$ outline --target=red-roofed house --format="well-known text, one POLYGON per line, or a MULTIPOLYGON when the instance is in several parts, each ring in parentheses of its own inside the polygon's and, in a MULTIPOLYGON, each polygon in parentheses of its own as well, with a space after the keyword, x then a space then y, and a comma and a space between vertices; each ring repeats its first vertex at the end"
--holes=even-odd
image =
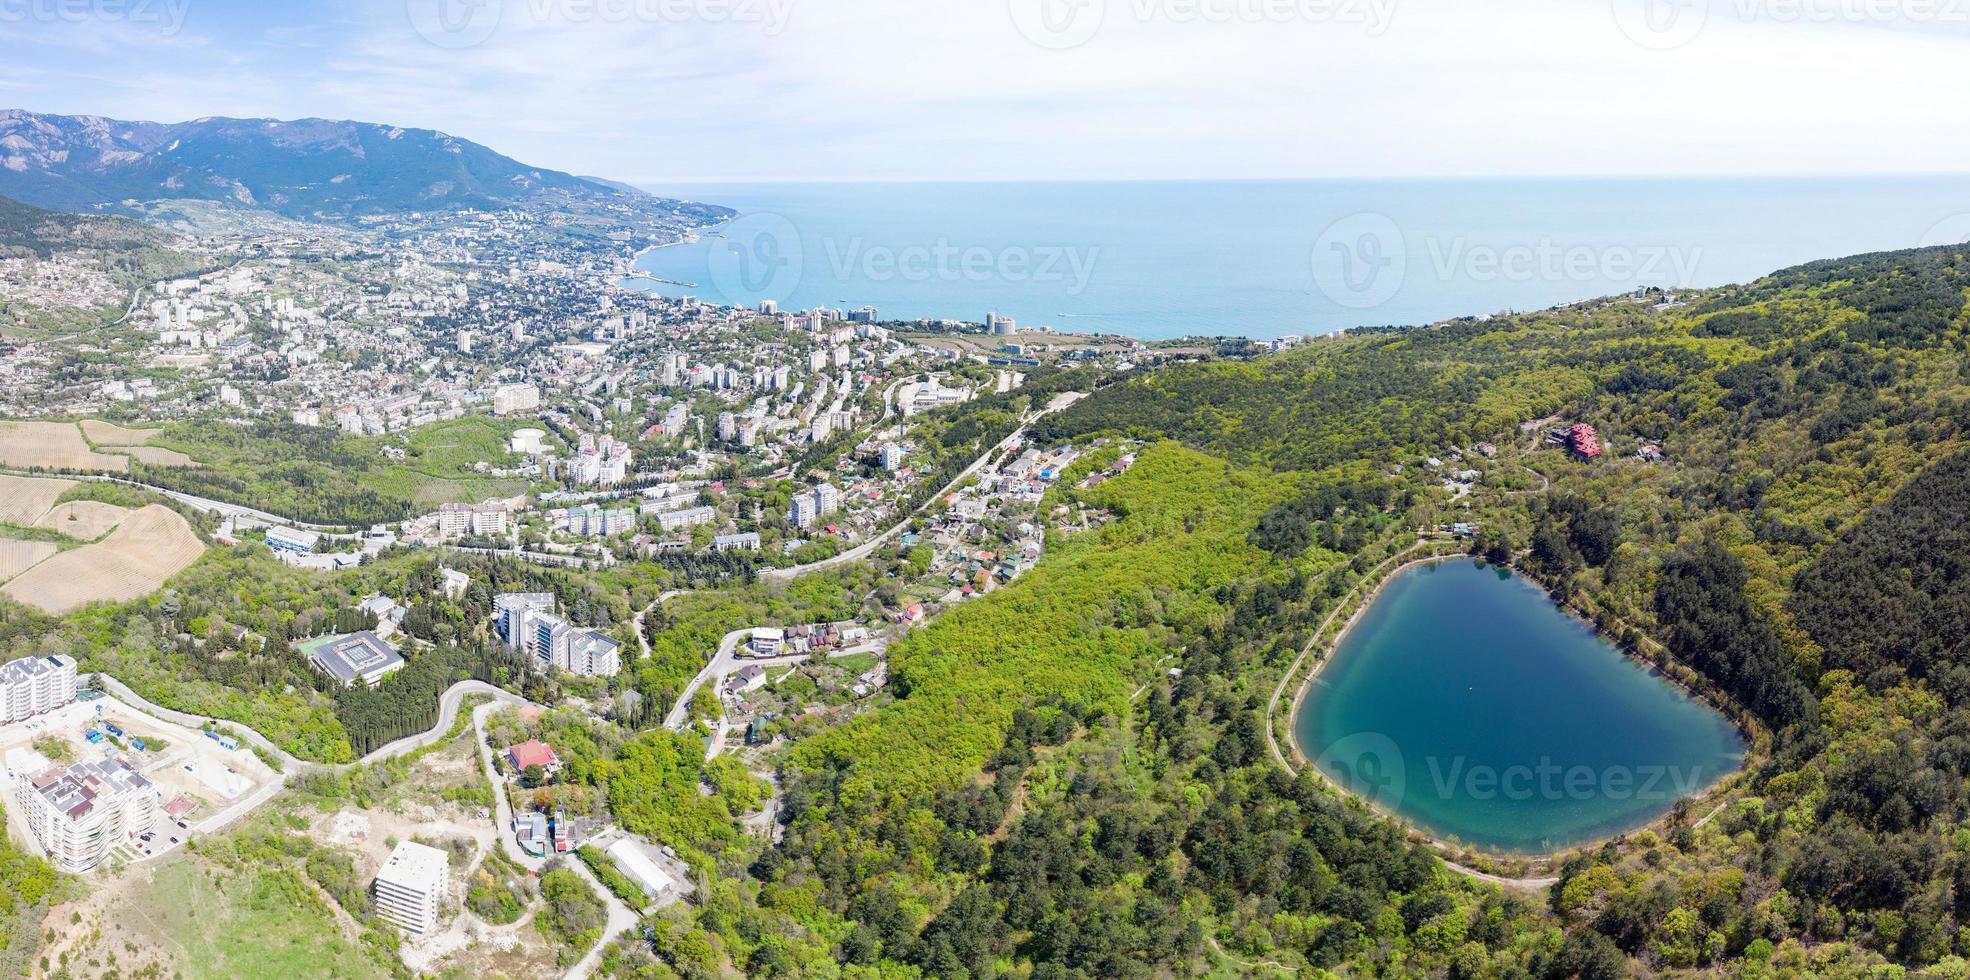
POLYGON ((1587 423, 1576 423, 1569 428, 1569 442, 1573 451, 1584 460, 1592 460, 1602 454, 1602 448, 1595 427, 1587 423))
POLYGON ((544 743, 536 739, 510 747, 507 752, 510 761, 516 771, 524 771, 527 767, 537 765, 550 774, 558 770, 560 763, 552 749, 544 743))

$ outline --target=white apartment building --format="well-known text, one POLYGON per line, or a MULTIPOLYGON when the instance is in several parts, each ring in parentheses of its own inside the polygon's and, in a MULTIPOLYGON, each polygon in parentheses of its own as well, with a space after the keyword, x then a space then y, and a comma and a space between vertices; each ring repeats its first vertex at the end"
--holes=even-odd
POLYGON ((117 756, 77 764, 64 770, 56 766, 32 777, 22 773, 20 799, 25 808, 28 826, 50 861, 64 872, 82 873, 97 867, 119 844, 154 829, 162 805, 156 787, 117 756))
POLYGON ((831 484, 824 483, 805 493, 799 494, 792 499, 787 520, 797 528, 810 528, 818 519, 839 510, 842 492, 831 484))
POLYGON ((507 415, 539 409, 541 401, 540 390, 533 385, 515 384, 499 385, 493 392, 492 401, 493 410, 496 415, 507 415))
POLYGON ((77 684, 77 663, 65 654, 45 657, 30 657, 15 660, 0 666, 0 724, 12 723, 66 705, 75 699, 77 684))
POLYGON ((554 613, 555 597, 550 593, 516 593, 497 595, 494 601, 495 630, 506 645, 528 655, 537 670, 557 669, 582 676, 613 676, 621 670, 620 646, 606 635, 576 627, 554 613))
POLYGON ((508 529, 509 512, 502 505, 444 504, 438 514, 438 528, 441 535, 450 538, 471 534, 477 536, 492 536, 505 534, 508 529))
POLYGON ((446 851, 410 841, 398 843, 374 880, 373 891, 377 913, 383 918, 416 935, 422 935, 434 929, 448 892, 449 856, 446 851))
POLYGON ((659 514, 657 518, 661 530, 666 533, 695 526, 709 524, 716 519, 716 509, 709 506, 699 506, 659 514))

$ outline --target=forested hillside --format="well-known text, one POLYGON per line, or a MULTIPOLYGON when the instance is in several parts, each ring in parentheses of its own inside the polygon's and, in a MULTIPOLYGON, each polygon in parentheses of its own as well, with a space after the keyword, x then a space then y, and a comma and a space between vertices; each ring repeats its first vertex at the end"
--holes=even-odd
POLYGON ((1686 678, 1760 719, 1765 760, 1702 828, 1673 821, 1669 840, 1632 840, 1569 860, 1550 903, 1565 925, 1609 938, 1641 970, 1720 964, 1757 974, 1769 959, 1830 974, 1856 972, 1867 957, 1960 972, 1970 906, 1970 830, 1961 822, 1970 763, 1970 605, 1963 572, 1970 559, 1970 457, 1963 452, 1970 411, 1964 306, 1970 258, 1958 247, 1817 262, 1663 309, 1625 300, 1415 330, 1373 331, 1260 361, 1179 366, 1107 388, 1049 421, 1058 438, 1108 431, 1174 435, 1215 454, 1292 471, 1374 460, 1394 471, 1460 451, 1501 493, 1476 493, 1469 509, 1425 501, 1412 515, 1480 523, 1482 550, 1520 553, 1523 566, 1686 678), (1596 425, 1610 452, 1586 463, 1542 442, 1546 428, 1579 420, 1596 425))

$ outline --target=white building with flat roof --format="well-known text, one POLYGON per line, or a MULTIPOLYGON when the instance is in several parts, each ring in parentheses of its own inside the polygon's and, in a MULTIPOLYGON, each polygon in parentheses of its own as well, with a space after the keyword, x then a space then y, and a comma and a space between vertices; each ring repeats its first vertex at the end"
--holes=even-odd
POLYGON ((82 873, 97 867, 118 845, 154 829, 162 805, 156 787, 117 755, 62 768, 50 768, 38 774, 21 773, 19 798, 25 809, 28 826, 48 858, 61 872, 82 873))
POLYGON ((403 841, 398 843, 375 878, 372 890, 378 915, 410 932, 421 936, 434 929, 448 889, 449 854, 445 851, 411 841, 403 841))
POLYGON ((778 655, 783 651, 785 640, 785 631, 777 627, 759 627, 752 631, 748 644, 749 649, 756 655, 765 657, 778 655))
POLYGON ((44 657, 28 657, 0 664, 0 724, 12 723, 65 705, 75 700, 77 685, 77 662, 64 654, 44 657))
POLYGON ((613 842, 605 852, 625 875, 633 880, 649 895, 653 902, 662 902, 673 894, 678 888, 678 881, 662 868, 649 856, 644 847, 626 837, 613 842))

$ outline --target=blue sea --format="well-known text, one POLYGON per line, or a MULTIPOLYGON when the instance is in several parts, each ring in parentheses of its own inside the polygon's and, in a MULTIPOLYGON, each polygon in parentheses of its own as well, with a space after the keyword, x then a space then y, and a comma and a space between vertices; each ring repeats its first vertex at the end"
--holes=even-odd
POLYGON ((652 250, 636 266, 663 281, 633 280, 641 288, 749 306, 770 298, 783 309, 875 307, 884 319, 982 320, 993 311, 1031 327, 1159 339, 1190 335, 1305 336, 1361 325, 1424 323, 1449 317, 1536 308, 1650 287, 1671 291, 1745 281, 1801 261, 1970 239, 1970 176, 1941 177, 922 183, 758 183, 653 185, 656 193, 733 207, 741 216, 692 243, 652 250))

